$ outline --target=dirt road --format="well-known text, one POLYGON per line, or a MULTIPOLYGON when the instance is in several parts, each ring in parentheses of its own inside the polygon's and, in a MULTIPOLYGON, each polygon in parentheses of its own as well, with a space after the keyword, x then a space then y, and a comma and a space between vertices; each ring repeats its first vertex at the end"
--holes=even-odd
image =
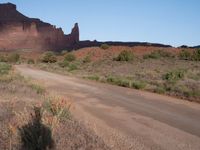
POLYGON ((159 149, 172 150, 200 150, 200 105, 198 104, 185 101, 169 97, 141 91, 114 86, 75 78, 39 70, 27 68, 26 66, 16 66, 16 68, 21 74, 43 82, 47 89, 53 93, 68 97, 74 101, 75 107, 73 111, 75 117, 82 121, 96 132, 108 144, 114 149, 119 149, 123 150, 132 149, 140 150, 142 149, 146 150, 150 149, 155 150, 159 149))

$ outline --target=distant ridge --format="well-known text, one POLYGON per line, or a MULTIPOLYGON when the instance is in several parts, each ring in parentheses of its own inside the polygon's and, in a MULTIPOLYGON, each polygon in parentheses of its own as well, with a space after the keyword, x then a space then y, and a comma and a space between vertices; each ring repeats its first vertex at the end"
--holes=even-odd
POLYGON ((138 46, 146 46, 161 47, 172 47, 171 45, 167 45, 156 43, 140 42, 127 42, 111 41, 103 42, 95 41, 91 41, 87 40, 89 41, 79 41, 77 45, 76 44, 76 49, 87 47, 97 46, 101 46, 103 44, 107 44, 111 46, 127 46, 131 47, 138 46))
POLYGON ((192 47, 193 48, 200 48, 200 45, 192 47))

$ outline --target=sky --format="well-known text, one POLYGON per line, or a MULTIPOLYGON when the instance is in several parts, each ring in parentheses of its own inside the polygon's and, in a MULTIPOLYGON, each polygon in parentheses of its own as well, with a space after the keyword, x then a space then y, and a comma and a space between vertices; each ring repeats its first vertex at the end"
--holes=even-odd
POLYGON ((200 0, 0 0, 0 3, 10 2, 16 4, 19 11, 28 17, 39 18, 43 21, 56 25, 56 27, 61 27, 66 34, 70 33, 74 23, 78 22, 80 30, 80 40, 87 40, 110 41, 129 41, 133 42, 137 41, 142 42, 148 42, 168 44, 175 46, 187 45, 190 46, 200 45, 200 0))

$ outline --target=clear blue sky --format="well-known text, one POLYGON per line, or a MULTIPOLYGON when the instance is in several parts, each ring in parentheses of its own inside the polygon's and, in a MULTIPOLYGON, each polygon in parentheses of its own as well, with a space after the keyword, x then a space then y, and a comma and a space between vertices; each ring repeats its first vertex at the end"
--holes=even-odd
POLYGON ((179 46, 184 44, 192 46, 195 45, 200 45, 200 0, 0 0, 1 3, 6 2, 11 2, 16 4, 19 11, 30 17, 40 18, 42 20, 63 28, 65 33, 69 33, 74 23, 78 21, 80 28, 80 36, 81 40, 93 40, 95 39, 101 41, 143 41, 170 44, 174 46, 179 46))

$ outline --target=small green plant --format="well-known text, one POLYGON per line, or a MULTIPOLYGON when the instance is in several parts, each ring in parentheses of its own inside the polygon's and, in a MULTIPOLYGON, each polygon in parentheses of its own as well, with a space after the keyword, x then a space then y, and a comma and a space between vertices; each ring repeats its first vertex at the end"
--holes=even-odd
POLYGON ((200 98, 200 90, 187 90, 189 91, 184 91, 183 94, 185 96, 188 98, 194 97, 199 98, 200 98))
POLYGON ((20 59, 20 55, 17 53, 13 53, 11 54, 7 57, 7 61, 11 63, 17 63, 20 59))
POLYGON ((145 59, 160 59, 162 57, 163 58, 167 58, 165 57, 169 58, 167 57, 173 57, 173 55, 169 52, 162 50, 157 50, 155 51, 154 51, 149 54, 146 54, 142 57, 145 59))
POLYGON ((87 63, 91 62, 91 56, 89 55, 88 54, 85 58, 84 56, 83 63, 87 63))
POLYGON ((179 52, 179 59, 184 60, 191 60, 191 55, 190 51, 187 50, 183 50, 179 52))
POLYGON ((65 60, 63 60, 63 61, 58 63, 58 65, 63 68, 64 68, 69 66, 69 62, 65 60))
POLYGON ((132 87, 136 89, 144 89, 146 87, 146 83, 141 81, 133 81, 131 85, 131 87, 132 87))
POLYGON ((161 94, 165 94, 166 93, 166 89, 163 87, 156 87, 154 90, 155 93, 161 94))
POLYGON ((87 79, 92 80, 99 81, 100 77, 96 75, 92 75, 94 76, 90 76, 86 77, 87 79))
POLYGON ((57 62, 57 59, 53 52, 45 52, 42 57, 41 61, 45 63, 53 63, 57 62))
POLYGON ((200 49, 198 49, 194 51, 192 55, 192 60, 196 61, 200 61, 200 49))
POLYGON ((35 64, 35 61, 32 59, 28 59, 27 63, 30 64, 35 64))
POLYGON ((7 58, 5 56, 1 55, 0 56, 0 62, 7 62, 7 58))
POLYGON ((109 78, 108 76, 106 81, 109 83, 120 86, 125 87, 130 87, 131 85, 129 84, 131 84, 129 80, 127 79, 125 79, 118 77, 109 76, 109 78))
POLYGON ((107 44, 103 44, 99 47, 104 50, 109 49, 109 45, 107 44))
POLYGON ((70 53, 66 55, 64 59, 66 61, 71 62, 76 60, 76 58, 74 54, 70 53))
POLYGON ((113 59, 116 61, 132 61, 134 58, 134 54, 130 51, 125 50, 123 51, 115 58, 113 59))
POLYGON ((69 71, 77 70, 78 68, 76 64, 69 64, 68 68, 68 72, 69 71))
POLYGON ((64 99, 58 98, 48 98, 43 104, 42 108, 45 110, 50 113, 59 120, 70 119, 71 119, 71 112, 70 114, 71 103, 64 99))
POLYGON ((178 70, 171 71, 167 73, 163 76, 163 79, 168 81, 174 83, 179 80, 184 78, 185 74, 185 70, 180 69, 178 70))
POLYGON ((41 95, 45 93, 45 88, 40 85, 33 83, 31 83, 30 86, 33 90, 35 90, 37 94, 41 94, 41 95))
POLYGON ((11 69, 11 65, 8 64, 3 62, 0 62, 0 75, 3 75, 8 74, 11 69))

